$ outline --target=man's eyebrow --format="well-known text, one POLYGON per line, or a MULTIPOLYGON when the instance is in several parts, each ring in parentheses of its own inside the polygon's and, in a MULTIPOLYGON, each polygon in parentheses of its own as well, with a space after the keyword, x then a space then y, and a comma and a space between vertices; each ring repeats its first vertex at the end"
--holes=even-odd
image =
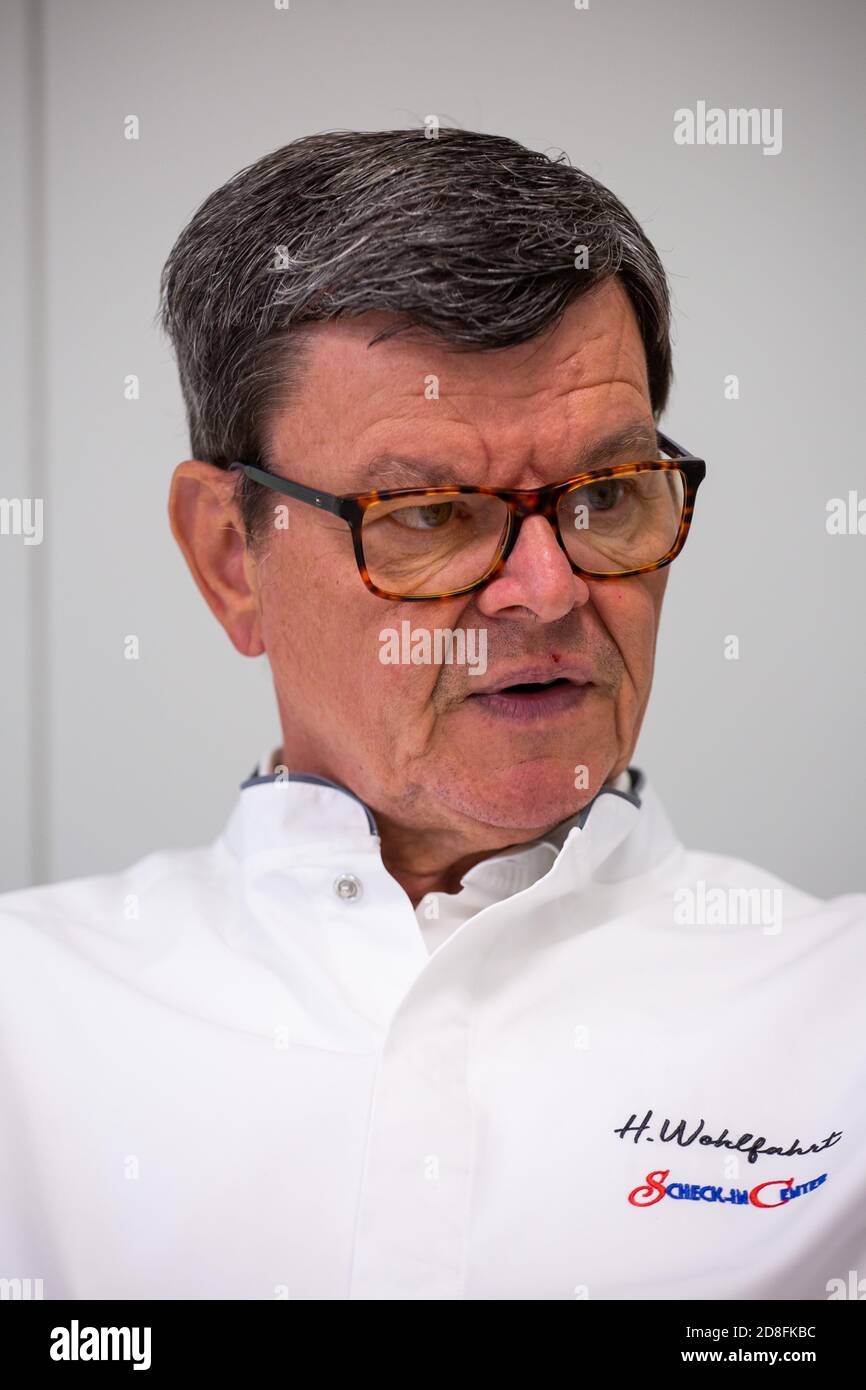
POLYGON ((637 421, 622 426, 605 436, 590 443, 580 450, 575 462, 575 471, 580 472, 602 465, 624 452, 629 454, 628 462, 655 460, 659 455, 656 427, 645 421, 637 421))
MULTIPOLYGON (((568 476, 591 470, 612 461, 624 453, 630 454, 627 461, 657 459, 659 452, 655 426, 645 421, 636 421, 625 425, 583 446, 572 461, 568 476)), ((456 476, 457 471, 454 467, 430 461, 423 462, 400 457, 396 454, 387 452, 376 456, 368 465, 367 472, 376 487, 427 486, 459 484, 470 481, 456 476)), ((477 485, 484 485, 480 479, 477 485)))
POLYGON ((392 453, 384 453, 373 459, 368 466, 367 470, 374 486, 386 486, 397 487, 416 485, 421 486, 457 483, 463 481, 456 477, 454 468, 433 462, 423 462, 406 459, 392 453))

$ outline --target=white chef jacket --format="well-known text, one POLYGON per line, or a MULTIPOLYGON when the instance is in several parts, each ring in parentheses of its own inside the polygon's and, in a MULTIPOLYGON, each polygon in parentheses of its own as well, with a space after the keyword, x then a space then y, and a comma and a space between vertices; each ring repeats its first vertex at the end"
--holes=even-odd
MULTIPOLYGON (((824 1299, 866 1272, 866 1035, 863 998, 866 894, 821 901, 738 859, 683 849, 645 775, 630 769, 631 791, 606 787, 572 823, 549 869, 466 918, 430 953, 410 899, 383 866, 373 813, 348 791, 318 778, 248 780, 223 832, 206 848, 152 854, 126 871, 3 895, 0 910, 0 1279, 41 1280, 44 1298, 369 1299, 824 1299), (774 907, 744 921, 741 897, 774 907)), ((827 810, 813 833, 833 833, 827 810)))

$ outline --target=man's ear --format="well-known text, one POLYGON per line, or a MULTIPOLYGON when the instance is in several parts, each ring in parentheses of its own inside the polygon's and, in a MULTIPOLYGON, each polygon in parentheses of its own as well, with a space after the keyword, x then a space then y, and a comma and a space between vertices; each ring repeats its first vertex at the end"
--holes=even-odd
POLYGON ((214 465, 196 460, 187 460, 178 465, 173 474, 168 507, 172 532, 182 551, 200 592, 238 651, 247 656, 260 656, 265 650, 262 639, 256 567, 246 545, 244 525, 235 499, 236 475, 214 465))

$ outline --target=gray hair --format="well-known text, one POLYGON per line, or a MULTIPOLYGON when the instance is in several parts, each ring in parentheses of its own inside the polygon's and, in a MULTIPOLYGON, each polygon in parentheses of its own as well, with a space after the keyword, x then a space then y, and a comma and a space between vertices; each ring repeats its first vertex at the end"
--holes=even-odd
MULTIPOLYGON (((570 302, 616 274, 633 304, 644 345, 651 402, 656 419, 665 406, 671 383, 670 306, 666 276, 657 254, 634 217, 606 187, 572 165, 563 151, 554 159, 505 137, 442 126, 436 139, 419 129, 326 132, 295 140, 242 169, 206 199, 178 237, 161 274, 159 318, 175 349, 194 457, 226 468, 234 459, 272 461, 271 430, 276 418, 295 398, 302 379, 306 340, 303 325, 376 310, 390 311, 402 320, 372 338, 370 345, 410 328, 426 329, 455 350, 490 349, 519 344, 556 325, 570 302)), ((263 490, 239 475, 239 497, 249 540, 262 516, 263 490)))

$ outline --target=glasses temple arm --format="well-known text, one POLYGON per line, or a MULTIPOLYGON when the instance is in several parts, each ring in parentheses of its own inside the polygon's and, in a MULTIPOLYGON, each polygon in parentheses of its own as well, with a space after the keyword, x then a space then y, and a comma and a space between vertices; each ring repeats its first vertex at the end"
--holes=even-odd
POLYGON ((687 450, 679 445, 668 436, 657 429, 656 434, 658 444, 661 450, 668 454, 669 457, 690 459, 696 457, 687 450))
POLYGON ((318 492, 301 484, 296 483, 254 465, 238 461, 230 464, 230 470, 240 470, 251 480, 298 500, 338 515, 342 514, 344 499, 326 492, 318 492))

